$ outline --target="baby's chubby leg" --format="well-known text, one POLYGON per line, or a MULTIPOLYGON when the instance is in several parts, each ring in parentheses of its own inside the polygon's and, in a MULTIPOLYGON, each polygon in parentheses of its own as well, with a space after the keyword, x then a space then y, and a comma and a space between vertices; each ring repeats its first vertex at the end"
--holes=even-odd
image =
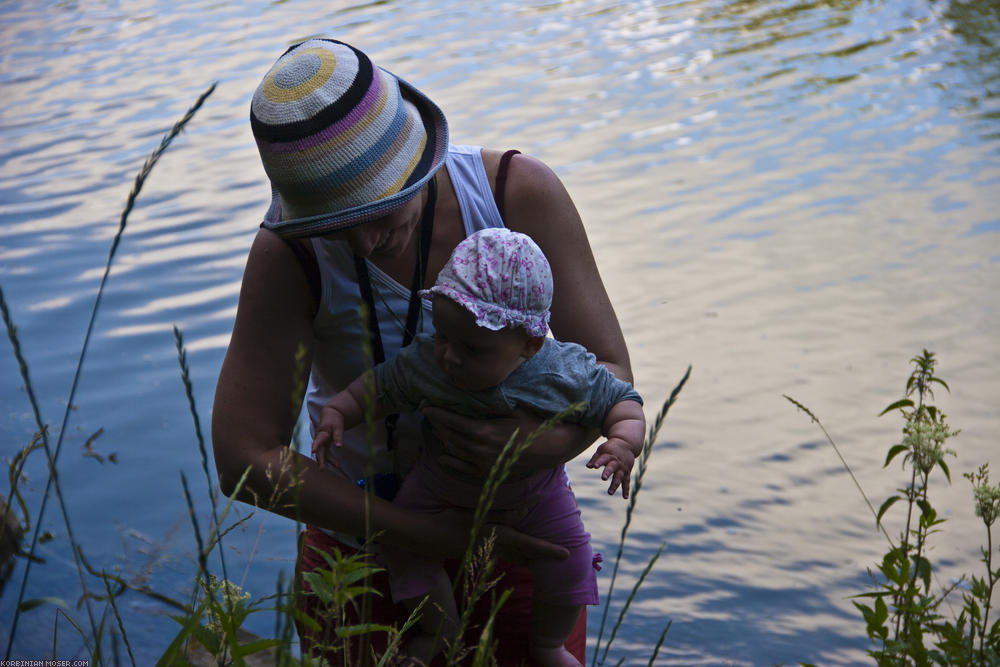
POLYGON ((532 660, 541 667, 581 667, 579 661, 565 649, 564 644, 575 626, 582 607, 578 605, 566 605, 545 603, 536 600, 532 608, 530 643, 529 649, 532 660))
MULTIPOLYGON (((425 602, 418 612, 420 618, 416 624, 417 633, 408 640, 406 650, 408 656, 416 660, 418 664, 430 664, 431 660, 449 643, 455 640, 458 630, 458 613, 450 580, 443 569, 439 569, 435 574, 425 602)), ((407 609, 412 612, 424 598, 418 597, 401 600, 407 609)))

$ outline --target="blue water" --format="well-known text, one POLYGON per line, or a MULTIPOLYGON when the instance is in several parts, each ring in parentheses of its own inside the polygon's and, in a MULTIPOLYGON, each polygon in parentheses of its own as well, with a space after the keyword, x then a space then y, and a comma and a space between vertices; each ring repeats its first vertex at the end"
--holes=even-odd
MULTIPOLYGON (((243 262, 269 194, 247 125, 248 100, 262 73, 289 43, 320 32, 354 43, 434 97, 449 116, 454 141, 520 149, 545 160, 561 175, 581 212, 626 337, 650 418, 691 363, 693 375, 665 424, 641 493, 610 610, 614 619, 633 583, 661 544, 666 547, 633 603, 608 657, 645 665, 666 622, 672 623, 657 664, 862 664, 867 640, 848 596, 861 591, 883 546, 861 499, 821 433, 781 395, 803 401, 822 418, 870 496, 881 500, 900 483, 898 469, 881 470, 884 453, 898 438, 899 423, 874 415, 901 395, 910 357, 926 347, 937 352, 952 392, 937 399, 961 433, 950 486, 936 485, 937 506, 950 520, 935 552, 942 582, 976 568, 982 534, 961 476, 993 455, 1000 418, 1000 317, 995 296, 1000 285, 1000 11, 992 0, 744 1, 515 3, 148 2, 4 3, 0 9, 0 138, 0 282, 54 442, 97 289, 133 178, 166 131, 213 81, 219 87, 151 173, 116 252, 57 464, 69 522, 89 563, 183 601, 191 590, 196 546, 180 480, 186 476, 202 528, 209 516, 206 476, 180 375, 172 327, 183 332, 201 427, 208 427, 215 381, 233 321, 243 262), (84 454, 84 443, 102 428, 92 447, 105 461, 84 454)), ((295 525, 257 512, 226 538, 227 573, 256 596, 267 595, 292 567, 295 525)), ((61 510, 53 498, 41 523, 54 537, 37 550, 46 563, 32 565, 25 597, 63 597, 76 621, 87 624, 61 510)), ((30 442, 36 425, 9 343, 0 343, 0 450, 8 460, 30 442)), ((580 459, 569 465, 585 520, 608 563, 617 549, 625 504, 608 496, 580 459)), ((154 662, 177 629, 163 604, 131 591, 119 603, 138 665, 154 662)), ((87 656, 82 641, 51 605, 21 615, 12 656, 50 657, 55 630, 59 657, 87 656)), ((34 452, 19 485, 34 523, 47 475, 40 452, 34 452)), ((19 560, 0 598, 0 636, 5 642, 25 564, 19 560)), ((273 636, 273 617, 258 613, 247 624, 257 634, 273 636)), ((596 639, 602 608, 594 608, 590 635, 596 639)), ((239 505, 229 520, 252 514, 239 505)))

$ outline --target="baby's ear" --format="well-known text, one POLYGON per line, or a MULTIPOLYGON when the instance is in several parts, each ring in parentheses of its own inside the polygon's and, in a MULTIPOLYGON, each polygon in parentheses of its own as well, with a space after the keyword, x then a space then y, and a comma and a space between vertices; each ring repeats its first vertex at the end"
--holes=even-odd
POLYGON ((545 340, 545 336, 530 336, 526 338, 524 348, 523 355, 525 359, 529 359, 535 355, 540 350, 543 345, 545 340))

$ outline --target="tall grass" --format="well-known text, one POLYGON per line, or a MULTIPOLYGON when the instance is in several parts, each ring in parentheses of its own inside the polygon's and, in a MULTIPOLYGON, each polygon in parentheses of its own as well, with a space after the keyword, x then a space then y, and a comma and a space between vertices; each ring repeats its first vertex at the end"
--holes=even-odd
POLYGON ((25 606, 24 596, 32 565, 36 560, 35 556, 44 516, 51 490, 55 489, 81 587, 83 603, 86 607, 91 636, 98 636, 98 627, 92 610, 81 559, 81 551, 73 532, 61 487, 58 482, 57 465, 88 347, 114 258, 136 200, 149 174, 175 138, 185 127, 216 87, 213 83, 164 136, 159 145, 149 155, 136 177, 120 216, 118 228, 113 238, 78 357, 54 449, 49 446, 48 432, 31 381, 27 363, 22 353, 17 331, 0 288, 0 308, 14 352, 47 460, 49 472, 39 508, 35 514, 35 524, 19 589, 4 658, 9 659, 21 612, 25 606))

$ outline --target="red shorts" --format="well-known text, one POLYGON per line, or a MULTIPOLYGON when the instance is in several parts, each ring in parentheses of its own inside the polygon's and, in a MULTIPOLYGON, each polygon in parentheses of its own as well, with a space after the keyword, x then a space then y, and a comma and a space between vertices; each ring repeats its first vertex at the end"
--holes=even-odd
MULTIPOLYGON (((491 594, 496 596, 505 589, 511 589, 511 595, 498 613, 494 629, 497 664, 503 667, 532 664, 528 656, 528 645, 533 589, 531 574, 526 567, 514 566, 499 562, 494 573, 504 577, 491 594)), ((295 581, 302 591, 310 590, 301 575, 316 569, 326 568, 326 562, 310 546, 329 551, 336 548, 346 555, 358 551, 339 542, 310 525, 300 536, 295 581)), ((335 627, 323 614, 319 601, 311 595, 300 595, 297 603, 299 611, 319 624, 321 629, 316 632, 297 619, 296 624, 303 654, 307 654, 316 646, 330 645, 335 634, 335 627)), ((371 607, 371 622, 386 625, 400 625, 409 615, 403 606, 392 603, 386 573, 381 571, 371 579, 370 585, 383 592, 383 596, 371 596, 368 602, 371 607)), ((565 646, 582 664, 586 664, 586 609, 585 606, 565 646)), ((479 636, 475 629, 485 625, 491 606, 490 593, 478 605, 472 616, 471 628, 466 638, 466 645, 475 645, 479 636)), ((366 638, 378 655, 386 649, 386 633, 376 632, 367 634, 366 638)), ((362 640, 358 639, 350 646, 352 664, 359 663, 359 658, 363 651, 362 640)), ((332 664, 343 664, 344 656, 339 653, 324 656, 332 664)), ((357 616, 349 613, 347 624, 360 623, 357 616)))

